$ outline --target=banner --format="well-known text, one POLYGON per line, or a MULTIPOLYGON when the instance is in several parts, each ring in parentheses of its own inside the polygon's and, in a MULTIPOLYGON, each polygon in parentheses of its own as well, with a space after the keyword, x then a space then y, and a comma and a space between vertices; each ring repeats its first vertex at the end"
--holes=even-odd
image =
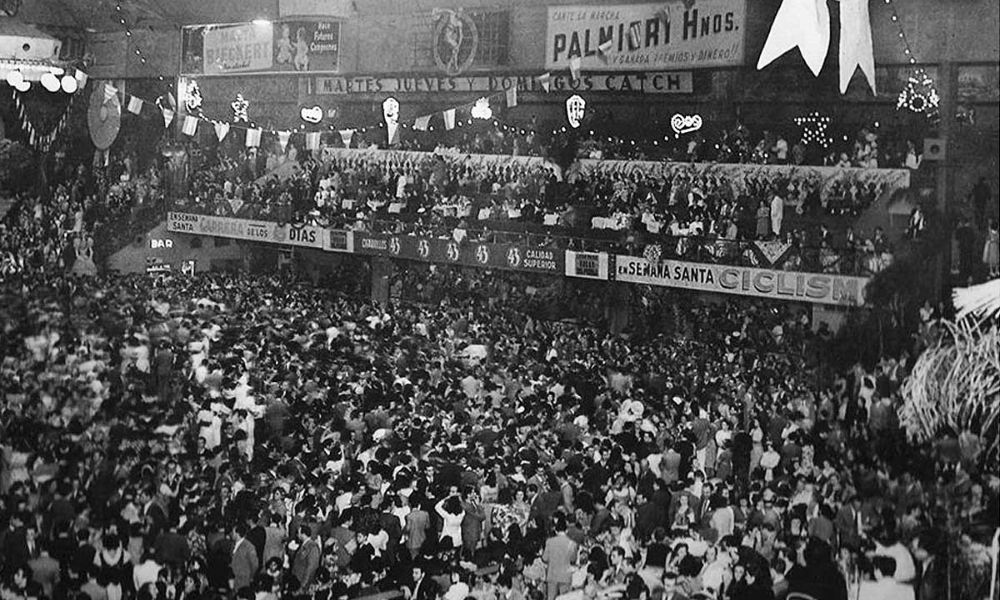
POLYGON ((565 250, 565 275, 569 277, 575 277, 592 279, 607 280, 609 275, 609 257, 608 253, 580 252, 565 250))
POLYGON ((699 0, 688 8, 689 2, 674 0, 656 3, 613 5, 549 6, 545 66, 554 70, 570 69, 571 60, 580 59, 582 71, 638 70, 717 67, 742 65, 744 60, 744 35, 746 28, 746 0, 699 0))
POLYGON ((182 28, 182 75, 216 75, 285 72, 303 72, 336 73, 339 69, 340 22, 336 21, 295 20, 291 21, 242 23, 238 24, 189 26, 182 28))
POLYGON ((618 281, 701 291, 825 304, 859 306, 864 304, 864 291, 869 279, 860 277, 829 274, 805 273, 776 270, 668 260, 652 263, 641 257, 615 255, 614 279, 618 281))
POLYGON ((272 222, 174 212, 169 212, 167 220, 167 231, 228 238, 249 241, 273 243, 289 246, 308 247, 322 249, 328 245, 327 234, 323 228, 312 226, 279 225, 272 222))
POLYGON ((576 81, 566 72, 551 75, 546 79, 527 75, 450 77, 432 76, 387 77, 383 76, 319 77, 314 80, 312 93, 323 95, 384 94, 470 92, 497 93, 515 89, 519 92, 532 92, 541 93, 549 91, 612 92, 642 94, 660 94, 693 93, 693 74, 689 71, 630 73, 589 73, 585 70, 576 81))
POLYGON ((454 264, 473 267, 503 269, 560 275, 564 274, 564 252, 560 250, 517 243, 460 242, 453 240, 410 235, 396 235, 360 232, 353 232, 353 252, 359 254, 445 264, 454 264))
POLYGON ((324 249, 328 251, 339 252, 345 252, 349 253, 353 251, 354 243, 354 232, 350 230, 328 230, 324 245, 324 249))

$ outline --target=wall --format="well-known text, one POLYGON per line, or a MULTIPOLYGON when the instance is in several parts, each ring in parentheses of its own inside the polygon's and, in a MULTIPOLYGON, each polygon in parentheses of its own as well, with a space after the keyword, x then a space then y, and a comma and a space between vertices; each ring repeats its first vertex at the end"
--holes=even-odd
POLYGON ((212 269, 213 262, 222 261, 241 261, 247 253, 246 247, 232 240, 223 240, 223 245, 217 245, 219 238, 196 236, 166 231, 166 222, 162 222, 154 228, 108 258, 108 268, 125 273, 142 273, 146 271, 147 257, 157 258, 164 263, 171 264, 174 271, 179 271, 182 263, 189 260, 197 260, 196 268, 199 272, 212 269), (197 239, 202 243, 200 248, 192 247, 192 241, 197 239), (170 247, 152 247, 152 240, 157 240, 157 246, 165 245, 169 242, 170 247))

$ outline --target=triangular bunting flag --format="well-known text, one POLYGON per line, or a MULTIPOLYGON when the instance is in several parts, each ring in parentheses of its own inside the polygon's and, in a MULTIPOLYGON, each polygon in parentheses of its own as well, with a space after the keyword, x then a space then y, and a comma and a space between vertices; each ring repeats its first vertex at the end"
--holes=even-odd
POLYGON ((415 120, 413 128, 418 131, 428 131, 430 122, 431 116, 425 116, 419 117, 415 120))
POLYGON ((107 82, 104 88, 104 101, 106 102, 116 95, 118 90, 111 83, 107 82))
POLYGON ((818 76, 827 55, 830 39, 830 20, 829 9, 826 3, 813 0, 783 0, 775 18, 758 60, 757 69, 760 70, 793 48, 798 48, 805 62, 814 75, 818 76))
POLYGON ((230 124, 223 122, 216 122, 214 125, 215 132, 219 141, 223 141, 227 135, 230 129, 230 124))
POLYGON ((279 143, 283 152, 285 151, 290 138, 291 132, 289 131, 279 131, 278 136, 279 143))
POLYGON ((339 131, 344 147, 349 148, 355 131, 354 129, 344 129, 339 131))
POLYGON ((613 48, 613 40, 610 39, 598 46, 599 55, 602 60, 606 62, 608 61, 609 54, 610 54, 613 48))
POLYGON ((580 57, 572 57, 569 62, 569 66, 572 78, 575 81, 580 79, 581 69, 581 61, 580 57))
POLYGON ((80 88, 84 88, 89 78, 88 74, 84 72, 78 70, 75 74, 75 78, 77 79, 79 89, 80 88))
POLYGON ((306 134, 306 149, 310 151, 314 151, 319 150, 320 146, 320 142, 321 132, 311 132, 306 134))
POLYGON ((128 111, 133 114, 138 115, 140 114, 143 106, 143 100, 134 96, 131 96, 128 103, 127 108, 128 111))
POLYGON ((517 106, 518 100, 518 92, 516 83, 506 90, 506 103, 508 108, 517 106))
POLYGON ((455 122, 456 110, 453 108, 447 110, 443 112, 443 116, 446 130, 451 130, 455 128, 455 122))
POLYGON ((182 129, 182 133, 188 136, 193 136, 197 133, 198 118, 194 116, 188 115, 185 118, 184 123, 182 129))
POLYGON ((875 68, 872 33, 867 0, 842 0, 840 7, 840 25, 841 35, 839 52, 840 86, 841 94, 845 93, 857 67, 861 68, 874 94, 876 93, 875 76, 875 68))
POLYGON ((399 139, 398 135, 399 127, 398 122, 390 121, 387 124, 387 143, 389 147, 399 143, 399 139))
POLYGON ((173 120, 176 112, 168 108, 162 108, 162 114, 164 122, 164 127, 169 127, 173 120))
POLYGON ((247 130, 245 144, 246 147, 259 147, 260 143, 262 130, 258 128, 252 128, 247 130))
POLYGON ((545 73, 537 78, 545 92, 550 92, 550 87, 551 73, 545 73))

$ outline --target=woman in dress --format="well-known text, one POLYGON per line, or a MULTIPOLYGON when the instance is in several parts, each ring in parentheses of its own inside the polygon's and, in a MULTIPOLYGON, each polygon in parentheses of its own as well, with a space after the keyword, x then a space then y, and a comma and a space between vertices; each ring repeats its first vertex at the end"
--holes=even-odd
POLYGON ((982 259, 987 269, 989 278, 991 279, 1000 276, 1000 233, 997 222, 991 218, 989 224, 982 259))

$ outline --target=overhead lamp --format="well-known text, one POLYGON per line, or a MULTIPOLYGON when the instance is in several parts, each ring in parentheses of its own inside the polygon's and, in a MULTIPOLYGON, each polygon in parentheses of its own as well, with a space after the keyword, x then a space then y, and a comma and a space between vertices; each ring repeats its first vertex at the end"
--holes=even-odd
POLYGON ((78 83, 75 77, 68 75, 64 75, 61 80, 61 86, 63 91, 68 94, 74 94, 78 89, 78 83))
POLYGON ((6 82, 11 86, 17 88, 24 80, 24 76, 20 70, 11 70, 7 72, 6 78, 6 82))
POLYGON ((257 18, 252 21, 252 25, 259 26, 266 26, 271 25, 271 21, 269 19, 263 18, 257 18))
POLYGON ((58 78, 50 72, 46 72, 41 76, 40 81, 41 85, 49 92, 57 92, 60 88, 60 83, 58 78))

